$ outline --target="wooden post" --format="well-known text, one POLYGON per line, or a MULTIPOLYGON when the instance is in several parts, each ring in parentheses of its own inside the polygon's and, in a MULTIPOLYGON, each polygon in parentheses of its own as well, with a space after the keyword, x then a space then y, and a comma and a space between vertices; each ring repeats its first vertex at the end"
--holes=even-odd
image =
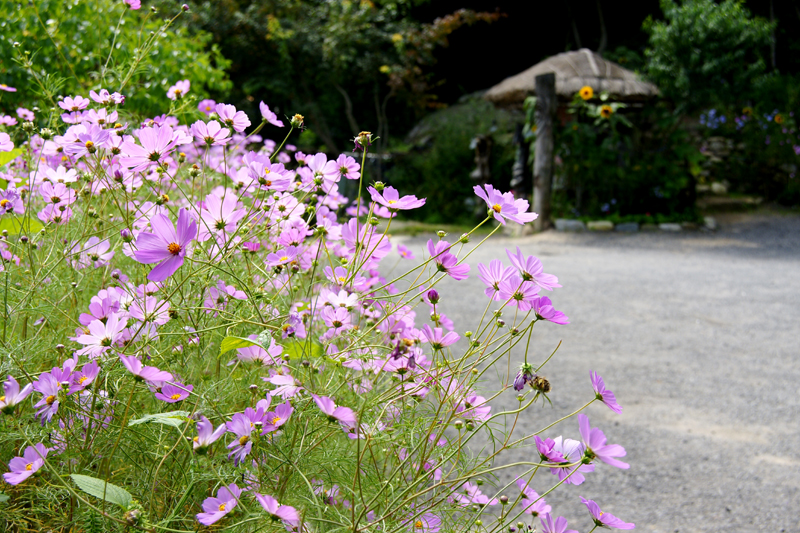
POLYGON ((533 211, 540 215, 533 223, 536 231, 547 229, 550 225, 551 186, 553 173, 554 145, 553 137, 554 115, 556 108, 555 73, 547 73, 536 77, 535 81, 536 93, 536 108, 535 112, 536 128, 535 157, 533 175, 533 211))

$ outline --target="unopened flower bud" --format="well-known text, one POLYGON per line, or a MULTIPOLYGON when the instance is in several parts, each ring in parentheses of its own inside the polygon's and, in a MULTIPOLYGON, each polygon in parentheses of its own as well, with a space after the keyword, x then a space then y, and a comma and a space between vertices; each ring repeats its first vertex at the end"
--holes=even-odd
POLYGON ((303 126, 304 118, 301 114, 296 114, 291 118, 290 123, 293 128, 300 128, 303 126))
POLYGON ((482 520, 476 520, 475 523, 475 525, 480 527, 481 525, 482 527, 482 520))
POLYGON ((57 344, 55 348, 60 353, 64 351, 65 347, 63 344, 57 344))
POLYGON ((179 163, 184 163, 186 159, 186 155, 184 152, 180 152, 179 155, 178 159, 179 163))
POLYGON ((473 431, 474 429, 474 423, 471 421, 467 421, 466 426, 466 430, 469 431, 473 431))
POLYGON ((52 130, 48 128, 42 128, 39 133, 41 137, 45 140, 48 140, 52 138, 54 134, 53 130, 52 130))
POLYGON ((141 513, 140 509, 132 509, 132 510, 125 512, 123 516, 124 519, 128 525, 133 526, 137 524, 139 520, 141 513))
POLYGON ((378 181, 374 183, 374 188, 379 192, 384 190, 385 186, 384 182, 378 181))
POLYGON ((197 178, 201 173, 201 171, 197 165, 193 165, 189 172, 190 177, 195 178, 197 178))
POLYGON ((440 299, 440 297, 438 293, 435 289, 430 289, 427 293, 428 300, 429 300, 431 304, 435 304, 434 305, 438 303, 440 299))
POLYGON ((456 420, 454 424, 455 428, 459 431, 463 428, 463 421, 459 420, 456 420))
POLYGON ((254 394, 258 392, 258 385, 254 384, 250 384, 248 388, 251 393, 254 394))
POLYGON ((369 224, 373 226, 377 226, 380 222, 379 219, 375 218, 376 217, 371 217, 369 221, 369 224))
POLYGON ((25 235, 24 235, 19 238, 20 242, 24 244, 27 244, 29 240, 27 236, 25 235))
POLYGON ((465 337, 470 338, 473 334, 473 332, 471 331, 466 331, 465 333, 465 337))
POLYGON ((501 496, 500 496, 499 500, 502 505, 507 505, 509 500, 507 496, 503 495, 501 496))
POLYGON ((447 234, 445 231, 441 230, 438 231, 437 232, 437 236, 441 239, 445 238, 447 235, 447 234))
POLYGON ((470 238, 469 234, 465 233, 463 234, 462 234, 459 240, 459 242, 464 243, 468 243, 470 240, 470 238))
POLYGON ((501 319, 496 320, 496 322, 497 328, 503 328, 505 325, 505 321, 501 319))
POLYGON ((181 7, 181 9, 185 12, 189 10, 189 6, 187 4, 183 4, 181 7))
POLYGON ((517 528, 521 530, 525 528, 525 524, 523 522, 519 522, 515 525, 517 525, 517 528))

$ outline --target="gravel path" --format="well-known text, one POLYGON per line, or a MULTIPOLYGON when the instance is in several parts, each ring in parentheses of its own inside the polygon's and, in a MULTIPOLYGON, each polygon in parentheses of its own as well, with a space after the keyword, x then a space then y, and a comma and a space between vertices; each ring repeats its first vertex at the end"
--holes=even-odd
MULTIPOLYGON (((610 442, 624 445, 631 470, 623 471, 601 463, 583 485, 563 487, 547 498, 556 513, 569 517, 570 526, 586 533, 592 524, 578 496, 596 500, 604 510, 637 525, 637 530, 652 532, 800 532, 800 216, 740 216, 725 220, 717 233, 562 234, 553 231, 526 238, 493 238, 471 256, 472 273, 468 280, 442 286, 443 310, 455 321, 459 333, 474 327, 486 304, 475 265, 500 257, 508 264, 504 248, 520 246, 525 253, 539 256, 548 272, 557 275, 563 287, 552 294, 555 305, 572 319, 569 326, 538 324, 532 348, 539 362, 563 339, 561 348, 544 372, 553 386, 553 407, 532 409, 520 423, 524 432, 534 431, 581 406, 592 394, 588 371, 598 370, 625 409, 617 416, 601 404, 594 404, 586 411, 594 425, 603 429, 610 442)), ((576 418, 546 433, 580 439, 576 418)), ((495 410, 519 405, 511 390, 492 403, 495 410)), ((534 460, 530 447, 507 452, 506 460, 534 460)), ((553 475, 538 475, 532 486, 541 491, 552 486, 553 475)), ((404 244, 420 252, 428 237, 404 238, 404 244)), ((516 474, 510 471, 501 481, 509 482, 516 474)), ((521 353, 515 353, 513 365, 521 363, 521 353)))

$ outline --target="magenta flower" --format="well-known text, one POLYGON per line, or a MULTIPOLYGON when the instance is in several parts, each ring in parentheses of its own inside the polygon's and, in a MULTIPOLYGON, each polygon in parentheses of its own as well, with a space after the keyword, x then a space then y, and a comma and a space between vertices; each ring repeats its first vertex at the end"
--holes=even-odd
POLYGON ((265 434, 271 432, 276 431, 289 420, 294 410, 288 400, 285 403, 276 405, 275 411, 268 412, 264 416, 266 423, 261 434, 265 434))
POLYGON ((21 483, 37 472, 44 464, 44 460, 50 450, 41 443, 34 446, 30 446, 25 449, 22 457, 14 457, 9 463, 10 472, 3 474, 5 481, 12 485, 17 485, 21 483))
POLYGON ((509 192, 505 193, 501 193, 494 189, 492 185, 487 184, 484 191, 483 187, 477 185, 473 189, 475 194, 485 201, 489 209, 490 214, 499 222, 504 225, 506 219, 510 220, 519 224, 523 224, 535 220, 539 215, 535 213, 526 213, 528 206, 528 202, 521 199, 515 200, 513 194, 509 192))
POLYGON ((241 133, 252 124, 244 111, 237 111, 235 106, 227 104, 217 104, 215 110, 220 119, 227 127, 232 128, 236 131, 241 133))
POLYGON ((116 313, 112 313, 107 319, 105 323, 100 320, 94 320, 87 326, 88 332, 76 337, 75 341, 85 346, 76 352, 77 355, 87 355, 92 358, 99 357, 109 350, 118 341, 123 337, 125 328, 127 324, 127 318, 123 318, 116 313))
POLYGON ((324 322, 330 329, 323 335, 323 339, 327 340, 336 336, 351 328, 352 326, 352 320, 349 311, 345 308, 340 307, 334 308, 326 305, 321 311, 320 316, 324 322))
POLYGON ((98 149, 104 148, 108 146, 110 141, 110 135, 109 131, 97 125, 93 124, 86 127, 85 132, 77 134, 77 142, 69 144, 64 151, 76 159, 91 155, 96 153, 98 149))
POLYGON ((14 148, 14 144, 11 140, 9 135, 4 132, 0 132, 0 152, 11 152, 14 148))
POLYGON ((204 454, 209 446, 220 438, 227 430, 225 422, 222 424, 215 430, 212 423, 204 416, 201 415, 200 419, 196 425, 198 435, 193 438, 193 449, 200 454, 204 454))
POLYGON ((618 414, 622 414, 622 407, 617 402, 614 393, 611 391, 606 389, 603 378, 593 371, 590 371, 590 377, 592 384, 592 386, 596 394, 596 398, 605 404, 614 412, 618 414))
POLYGON ((207 115, 211 115, 215 110, 217 104, 214 100, 210 99, 204 99, 198 103, 198 110, 207 115))
POLYGON ((10 92, 16 92, 17 90, 16 88, 6 85, 8 84, 0 83, 0 89, 1 91, 10 92))
POLYGON ((523 496, 520 502, 524 513, 530 514, 534 517, 550 513, 552 509, 550 505, 547 504, 543 497, 540 497, 536 491, 529 487, 527 483, 522 479, 518 478, 515 483, 522 493, 523 496))
POLYGON ((251 434, 254 427, 254 423, 245 413, 236 413, 226 425, 227 431, 235 434, 238 438, 228 444, 227 448, 231 451, 227 457, 234 459, 234 464, 238 466, 250 452, 252 448, 251 434))
POLYGON ((148 275, 149 281, 160 282, 165 280, 171 276, 183 265, 187 247, 197 235, 197 223, 190 216, 187 210, 179 209, 177 225, 177 232, 170 219, 165 214, 156 214, 149 220, 154 233, 141 232, 137 238, 136 245, 137 249, 134 256, 137 262, 146 264, 159 263, 148 275))
POLYGON ((405 523, 407 529, 415 533, 438 533, 441 529, 441 525, 442 521, 440 517, 430 512, 426 512, 415 519, 412 519, 405 523))
POLYGON ((109 251, 110 245, 110 241, 106 239, 101 241, 97 236, 91 236, 86 242, 83 247, 82 254, 88 261, 92 265, 96 268, 107 266, 115 254, 115 251, 109 251))
POLYGON ((66 206, 76 202, 76 194, 63 183, 54 183, 50 181, 45 181, 39 188, 39 192, 41 196, 46 202, 51 203, 56 206, 64 205, 66 206))
POLYGON ((66 111, 70 112, 79 111, 85 109, 91 103, 90 100, 81 96, 77 96, 73 97, 67 97, 62 100, 58 102, 58 106, 66 111))
POLYGON ((552 291, 555 288, 562 287, 558 283, 558 278, 554 275, 543 273, 543 266, 540 260, 533 256, 525 257, 518 246, 516 254, 512 254, 509 250, 505 250, 512 264, 518 271, 523 280, 532 282, 544 289, 552 291))
POLYGON ((458 258, 448 250, 452 247, 447 241, 441 240, 434 244, 431 238, 427 244, 427 248, 430 255, 437 265, 437 269, 441 272, 445 272, 457 281, 467 279, 471 267, 467 264, 458 264, 458 258))
POLYGON ((397 190, 390 186, 384 189, 382 195, 374 187, 368 187, 372 200, 386 207, 391 210, 408 210, 418 208, 426 204, 426 199, 418 199, 413 195, 408 195, 400 198, 397 190))
POLYGON ((552 451, 564 457, 563 463, 569 464, 574 466, 565 466, 553 465, 550 469, 552 474, 556 475, 566 484, 581 485, 585 480, 583 473, 594 472, 595 464, 580 464, 583 457, 584 447, 581 442, 571 439, 565 439, 560 436, 555 439, 552 451))
POLYGON ((37 408, 36 416, 41 417, 40 423, 43 425, 50 422, 57 411, 59 406, 59 395, 61 384, 57 378, 48 372, 41 374, 38 380, 33 383, 33 389, 43 395, 42 399, 33 407, 37 408))
POLYGON ((592 516, 596 526, 627 530, 634 529, 635 525, 632 523, 627 523, 609 513, 604 513, 594 501, 585 499, 581 496, 581 501, 586 505, 589 511, 592 516))
POLYGON ((35 121, 35 114, 30 110, 26 108, 20 107, 16 109, 17 115, 22 119, 26 121, 35 121))
POLYGON ((245 217, 247 211, 239 201, 238 196, 231 192, 226 192, 223 198, 215 194, 210 194, 206 197, 203 208, 200 213, 200 226, 198 236, 198 241, 203 242, 214 236, 225 239, 227 233, 233 233, 236 229, 237 225, 241 219, 245 217))
POLYGON ((187 398, 193 390, 193 385, 187 385, 178 382, 174 383, 167 383, 161 388, 159 392, 155 393, 155 398, 168 403, 177 403, 187 398))
POLYGON ((131 372, 137 381, 144 381, 152 383, 157 382, 171 381, 173 377, 171 373, 164 371, 152 366, 143 366, 141 360, 133 355, 128 356, 120 355, 120 360, 129 372, 131 372))
POLYGON ((540 517, 542 528, 542 533, 579 533, 575 530, 567 530, 567 520, 563 517, 557 517, 554 521, 549 513, 543 513, 540 517))
POLYGON ((267 255, 266 260, 268 266, 273 267, 289 263, 296 258, 300 250, 295 246, 289 246, 285 249, 281 249, 267 255))
POLYGON ((204 512, 196 515, 197 520, 202 524, 207 526, 217 522, 236 507, 240 498, 242 491, 237 485, 232 483, 226 487, 220 487, 216 497, 210 497, 205 499, 202 506, 204 512))
POLYGON ((141 7, 141 0, 124 0, 131 10, 139 10, 141 7))
POLYGON ((284 123, 278 119, 276 114, 270 110, 268 106, 261 100, 259 107, 261 114, 264 120, 275 126, 280 127, 284 127, 284 123))
POLYGON ((583 414, 578 415, 580 433, 585 445, 584 455, 590 460, 599 459, 604 462, 613 466, 623 469, 628 469, 629 465, 616 459, 616 457, 624 457, 626 453, 625 449, 619 445, 607 445, 604 433, 598 428, 591 428, 590 423, 587 416, 583 414))
POLYGON ((357 426, 357 423, 355 414, 350 408, 337 406, 331 398, 326 397, 322 397, 312 394, 312 397, 319 408, 327 416, 330 421, 338 421, 345 426, 349 428, 353 428, 357 426))
POLYGON ((299 526, 300 522, 300 515, 294 507, 279 504, 274 497, 267 495, 262 495, 258 493, 253 493, 260 504, 273 520, 282 522, 290 528, 295 528, 299 526))
POLYGON ((432 328, 427 324, 425 324, 421 331, 423 339, 430 343, 432 348, 435 350, 441 350, 453 344, 459 340, 460 336, 454 332, 448 332, 447 334, 443 334, 443 328, 432 328))
POLYGON ((279 396, 283 398, 289 398, 294 396, 303 389, 302 385, 292 376, 284 374, 276 374, 269 377, 262 377, 264 381, 268 382, 277 387, 270 393, 274 396, 279 396))
POLYGON ((81 371, 76 371, 71 374, 68 395, 71 395, 77 392, 81 392, 92 383, 99 374, 100 368, 96 360, 82 366, 81 371))
POLYGON ((7 414, 11 414, 14 410, 15 406, 26 399, 29 396, 33 389, 33 384, 29 382, 21 391, 18 383, 13 376, 8 375, 8 379, 3 384, 3 394, 0 398, 0 412, 7 414))
POLYGON ((525 312, 531 310, 534 304, 538 299, 538 295, 539 287, 528 281, 523 281, 517 274, 513 274, 499 284, 498 301, 508 301, 509 305, 518 307, 520 311, 525 312))
POLYGON ((546 320, 556 324, 563 325, 569 324, 569 318, 560 311, 554 309, 551 300, 547 297, 538 297, 532 301, 532 310, 537 316, 537 318, 546 320))
POLYGON ((484 292, 489 297, 493 300, 499 301, 503 299, 499 296, 500 284, 511 276, 514 272, 513 268, 504 266, 501 261, 497 259, 492 259, 488 267, 483 264, 478 264, 479 278, 487 287, 484 292))
POLYGON ((127 140, 122 143, 121 148, 123 156, 119 159, 121 165, 136 172, 145 170, 149 167, 159 165, 163 162, 168 154, 176 145, 171 127, 165 125, 161 126, 146 127, 139 130, 138 135, 141 146, 127 140))
POLYGON ((356 180, 360 178, 360 167, 355 159, 345 154, 341 154, 336 160, 336 164, 338 167, 341 177, 351 180, 356 180))
POLYGON ((401 244, 398 244, 397 247, 398 254, 399 254, 401 258, 406 259, 411 259, 411 260, 415 259, 415 257, 413 253, 410 249, 405 246, 401 244))
POLYGON ((183 80, 178 82, 169 88, 167 92, 167 97, 172 100, 177 100, 183 97, 189 92, 191 84, 190 84, 189 80, 183 80))
POLYGON ((199 141, 205 142, 208 146, 215 145, 223 145, 229 142, 230 131, 226 128, 222 128, 219 122, 212 120, 206 124, 206 123, 200 120, 191 125, 191 134, 199 141))
POLYGON ((541 461, 548 461, 556 463, 560 463, 565 462, 565 458, 559 451, 555 450, 555 440, 548 438, 543 440, 537 435, 535 438, 535 444, 540 455, 541 461))

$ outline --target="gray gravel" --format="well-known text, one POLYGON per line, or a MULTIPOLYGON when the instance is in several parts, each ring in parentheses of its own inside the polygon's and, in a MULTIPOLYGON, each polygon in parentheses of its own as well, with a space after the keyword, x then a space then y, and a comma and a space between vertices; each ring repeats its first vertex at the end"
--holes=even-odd
MULTIPOLYGON (((543 372, 551 382, 553 407, 533 409, 521 422, 520 431, 532 432, 577 408, 592 396, 588 371, 598 370, 625 409, 617 416, 601 404, 592 404, 587 412, 594 425, 603 429, 610 442, 624 445, 631 468, 625 472, 601 463, 583 485, 562 487, 547 498, 556 513, 568 517, 571 527, 586 533, 592 525, 578 496, 596 500, 604 509, 648 532, 800 532, 800 261, 800 216, 750 216, 724 218, 717 233, 564 234, 553 231, 526 238, 493 238, 471 256, 472 273, 468 280, 442 286, 443 309, 455 322, 460 333, 473 328, 486 304, 475 265, 498 257, 508 264, 504 249, 520 246, 525 253, 539 256, 548 272, 557 275, 563 287, 552 294, 555 306, 570 316, 571 325, 538 324, 532 348, 539 362, 563 339, 562 347, 543 372)), ((546 433, 580 439, 576 418, 546 433)), ((493 409, 512 408, 518 405, 512 389, 493 402, 493 409)), ((536 460, 530 448, 509 451, 506 460, 536 460)), ((541 492, 551 486, 556 477, 538 474, 533 486, 541 492)), ((428 237, 404 238, 405 244, 418 252, 428 237)), ((509 471, 501 481, 509 482, 517 473, 509 471)), ((514 353, 514 365, 521 363, 521 353, 514 353)))

